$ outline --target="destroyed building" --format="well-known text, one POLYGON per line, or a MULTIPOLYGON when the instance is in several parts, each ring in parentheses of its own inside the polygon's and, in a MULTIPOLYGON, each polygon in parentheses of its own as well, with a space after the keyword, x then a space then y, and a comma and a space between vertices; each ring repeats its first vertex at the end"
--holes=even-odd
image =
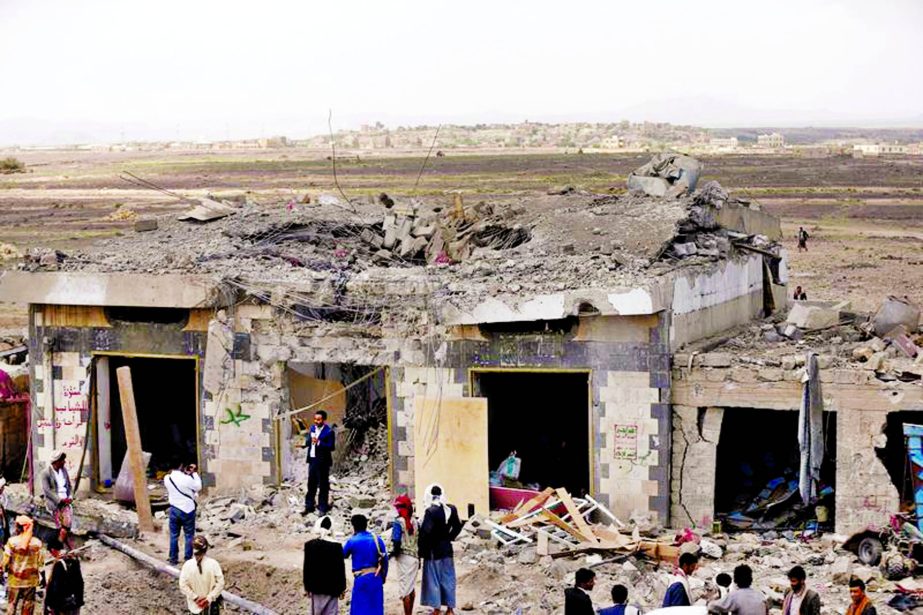
MULTIPOLYGON (((705 350, 687 351, 699 342, 786 309, 788 275, 778 219, 710 182, 690 194, 668 187, 658 194, 594 195, 566 189, 561 194, 497 197, 467 204, 460 197, 355 201, 326 197, 270 206, 240 201, 201 222, 163 218, 79 253, 35 255, 0 279, 0 300, 28 304, 33 481, 57 448, 67 451, 69 472, 83 471, 82 488, 107 489, 114 483, 126 451, 116 368, 131 367, 143 447, 158 470, 180 451, 197 457, 207 487, 219 493, 306 475, 300 429, 316 408, 327 410, 336 425, 359 424, 366 417, 384 413, 389 435, 389 478, 394 492, 414 492, 438 477, 466 515, 502 504, 508 490, 492 488, 491 472, 514 450, 523 463, 519 482, 528 487, 564 486, 574 494, 590 494, 623 519, 642 512, 665 524, 704 523, 721 511, 714 477, 723 440, 745 442, 771 413, 797 409, 802 389, 796 365, 737 367, 705 350)), ((851 456, 836 456, 836 523, 894 504, 884 468, 873 467, 871 435, 889 410, 920 409, 919 391, 882 390, 868 380, 823 364, 821 373, 839 441, 856 444, 851 456)), ((696 177, 675 173, 694 190, 696 177)))

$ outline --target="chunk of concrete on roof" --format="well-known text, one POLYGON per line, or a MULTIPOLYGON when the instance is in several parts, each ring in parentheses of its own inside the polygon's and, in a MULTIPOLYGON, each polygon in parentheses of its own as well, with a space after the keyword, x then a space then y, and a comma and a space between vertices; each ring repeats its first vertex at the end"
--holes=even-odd
POLYGON ((126 273, 42 272, 26 272, 10 271, 0 276, 0 301, 15 303, 99 306, 193 308, 218 306, 221 301, 218 284, 212 277, 201 275, 157 275, 126 273))

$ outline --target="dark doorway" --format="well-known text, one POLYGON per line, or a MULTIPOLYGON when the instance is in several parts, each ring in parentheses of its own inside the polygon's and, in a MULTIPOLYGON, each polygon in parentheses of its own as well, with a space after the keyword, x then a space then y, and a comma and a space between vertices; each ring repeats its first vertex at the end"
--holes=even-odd
POLYGON ((197 463, 197 395, 196 362, 190 359, 144 358, 109 356, 109 384, 111 411, 111 459, 113 475, 117 476, 126 452, 126 444, 116 370, 124 365, 130 368, 143 450, 152 454, 148 474, 169 470, 174 460, 180 457, 188 463, 197 463))
POLYGON ((26 415, 29 411, 29 403, 21 402, 0 402, 0 478, 5 478, 9 482, 19 482, 24 474, 26 454, 28 444, 26 415))
POLYGON ((886 468, 893 484, 897 487, 900 497, 902 511, 911 511, 915 508, 913 493, 913 487, 905 436, 903 430, 904 424, 923 425, 923 411, 896 411, 887 414, 884 432, 887 439, 885 447, 876 449, 876 453, 886 468))
POLYGON ((716 459, 715 510, 716 516, 724 518, 730 529, 760 529, 801 527, 816 518, 816 505, 825 506, 829 517, 822 525, 833 525, 833 488, 835 484, 836 434, 835 412, 825 412, 824 418, 825 452, 818 500, 807 506, 803 505, 798 490, 800 451, 798 441, 798 412, 770 410, 731 408, 724 412, 716 459))
POLYGON ((476 396, 488 398, 488 444, 490 469, 496 469, 514 449, 521 460, 519 482, 526 488, 565 487, 573 495, 580 496, 589 492, 589 474, 590 460, 588 440, 588 372, 567 373, 549 372, 508 371, 496 372, 476 372, 476 396))

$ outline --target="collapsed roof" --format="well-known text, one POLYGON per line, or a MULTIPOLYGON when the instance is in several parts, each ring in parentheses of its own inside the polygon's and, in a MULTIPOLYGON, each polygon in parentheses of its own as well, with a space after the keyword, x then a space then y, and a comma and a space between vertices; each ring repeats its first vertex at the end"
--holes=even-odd
POLYGON ((564 194, 502 196, 468 204, 460 196, 396 199, 384 195, 364 202, 346 201, 327 195, 308 203, 296 202, 268 206, 245 201, 233 205, 232 214, 203 223, 164 218, 149 232, 129 232, 77 253, 33 256, 21 266, 28 271, 203 275, 268 302, 309 305, 308 313, 328 319, 368 318, 382 306, 431 307, 435 302, 459 310, 473 308, 491 297, 505 296, 516 302, 547 293, 601 289, 629 289, 682 268, 711 268, 746 248, 769 249, 780 234, 778 221, 744 200, 733 199, 714 181, 692 194, 674 190, 665 198, 645 194, 603 195, 570 191, 564 194))

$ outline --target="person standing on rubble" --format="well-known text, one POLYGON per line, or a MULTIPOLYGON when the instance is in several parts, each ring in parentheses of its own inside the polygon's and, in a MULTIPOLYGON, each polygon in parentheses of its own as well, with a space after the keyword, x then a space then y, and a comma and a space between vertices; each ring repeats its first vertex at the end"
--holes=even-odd
POLYGON ((41 541, 33 536, 34 521, 29 517, 21 515, 15 519, 14 524, 17 534, 9 539, 4 547, 3 556, 0 562, 0 574, 4 573, 8 574, 7 585, 7 615, 16 614, 17 606, 21 608, 21 615, 32 615, 36 601, 36 594, 40 581, 40 571, 44 563, 45 550, 41 541))
POLYGON ((311 598, 311 615, 336 615, 339 611, 339 600, 344 593, 347 587, 342 544, 327 539, 332 529, 332 521, 328 515, 317 520, 314 527, 317 537, 305 543, 304 548, 303 583, 306 594, 311 598))
POLYGON ((782 615, 820 615, 821 607, 821 600, 818 592, 806 588, 806 571, 800 566, 795 566, 788 573, 791 588, 784 595, 782 615))
POLYGON ((331 427, 326 423, 327 413, 320 409, 314 414, 313 423, 309 431, 307 445, 308 450, 307 459, 309 466, 308 486, 305 498, 305 507, 301 515, 306 515, 315 511, 315 499, 317 499, 317 508, 322 515, 329 513, 329 475, 332 464, 332 454, 335 449, 335 435, 331 427))
POLYGON ((170 536, 168 561, 172 565, 178 565, 178 544, 180 529, 185 535, 184 562, 193 559, 196 513, 197 507, 196 498, 198 493, 202 488, 202 483, 195 464, 187 465, 181 461, 176 464, 175 469, 165 476, 164 481, 168 496, 169 506, 169 524, 170 536))
POLYGON ((807 251, 807 247, 806 243, 809 236, 803 227, 800 226, 797 235, 797 247, 799 252, 803 251, 807 251))
POLYGON ((738 565, 733 572, 733 580, 737 588, 720 599, 708 604, 708 611, 712 613, 738 615, 768 615, 768 609, 765 596, 759 591, 751 587, 753 578, 752 569, 746 565, 738 565))
POLYGON ((421 604, 433 608, 433 615, 440 613, 442 606, 446 606, 446 615, 453 615, 456 604, 456 578, 452 543, 459 535, 463 527, 456 507, 447 503, 445 493, 440 485, 434 483, 425 490, 424 499, 429 503, 425 511, 418 542, 419 554, 423 561, 423 570, 421 588, 421 604))
POLYGON ((72 510, 73 494, 70 477, 65 466, 66 456, 63 451, 57 450, 52 453, 50 464, 42 473, 41 480, 46 509, 53 518, 58 529, 62 527, 70 528, 72 521, 72 510))
POLYGON ((388 558, 385 545, 381 538, 367 530, 368 520, 364 515, 356 514, 350 519, 355 533, 343 547, 343 558, 352 558, 352 571, 354 578, 350 608, 350 615, 384 615, 384 585, 388 571, 388 558))
POLYGON ((796 287, 793 295, 793 299, 797 301, 806 301, 807 297, 806 293, 800 285, 796 287))
POLYGON ((415 598, 415 586, 419 564, 418 546, 419 526, 413 515, 413 505, 411 499, 403 493, 395 499, 394 506, 397 513, 397 517, 392 524, 392 557, 397 565, 399 588, 399 595, 402 601, 404 615, 412 615, 415 598))
POLYGON ((225 585, 225 580, 220 564, 212 558, 205 556, 210 546, 204 535, 196 535, 193 541, 194 558, 186 561, 181 570, 179 580, 180 589, 187 599, 187 607, 192 614, 216 615, 220 614, 221 595, 225 585))
POLYGON ((663 602, 662 607, 682 606, 691 606, 692 600, 688 579, 694 572, 698 565, 698 558, 694 553, 687 552, 680 555, 678 568, 675 572, 674 580, 672 581, 667 590, 663 602))
POLYGON ((595 585, 595 573, 591 570, 587 568, 579 568, 575 574, 575 585, 565 589, 564 615, 595 615, 596 612, 593 606, 591 598, 587 592, 592 591, 595 585))
POLYGON ((877 610, 873 605, 865 592, 865 583, 860 579, 853 577, 849 582, 849 590, 851 601, 845 615, 877 615, 877 610))

